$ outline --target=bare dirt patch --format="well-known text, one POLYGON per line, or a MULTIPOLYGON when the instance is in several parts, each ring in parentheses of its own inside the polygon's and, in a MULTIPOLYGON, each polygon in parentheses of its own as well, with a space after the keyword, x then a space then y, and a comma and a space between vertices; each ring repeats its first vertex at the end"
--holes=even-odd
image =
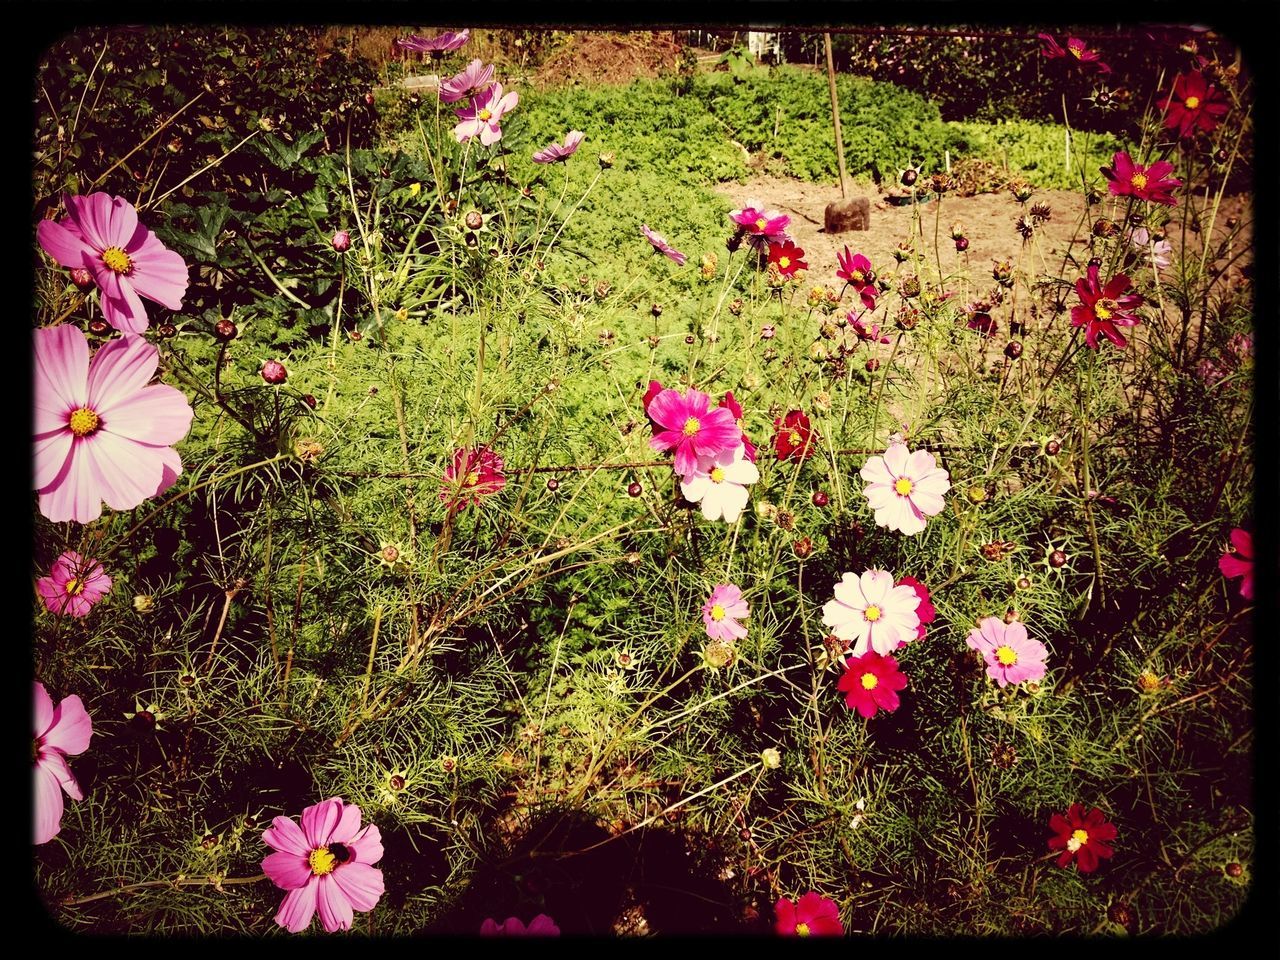
POLYGON ((604 83, 625 84, 639 78, 653 78, 676 70, 682 46, 671 31, 662 32, 610 33, 601 32, 575 33, 566 45, 551 55, 539 68, 533 79, 537 86, 604 83))

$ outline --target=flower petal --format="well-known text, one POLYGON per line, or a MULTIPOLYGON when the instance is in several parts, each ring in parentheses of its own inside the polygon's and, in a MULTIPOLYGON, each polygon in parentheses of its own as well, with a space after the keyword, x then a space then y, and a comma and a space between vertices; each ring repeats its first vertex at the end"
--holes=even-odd
POLYGON ((330 874, 319 878, 318 883, 317 902, 323 929, 329 933, 350 929, 353 919, 353 911, 351 903, 330 874))
POLYGON ((34 766, 35 788, 34 829, 34 844, 42 844, 48 842, 60 831, 61 820, 64 808, 63 790, 52 768, 44 763, 39 763, 34 766))
POLYGON ((382 871, 362 862, 346 864, 335 870, 331 876, 336 884, 355 910, 366 912, 373 909, 385 890, 384 880, 382 871))
POLYGON ((264 830, 262 839, 264 843, 276 850, 286 852, 305 857, 309 854, 311 848, 305 835, 297 822, 292 819, 282 816, 278 816, 273 819, 271 826, 264 830))
POLYGON ((44 735, 45 743, 67 755, 76 755, 85 751, 88 747, 92 734, 92 723, 79 696, 73 695, 63 699, 53 712, 52 724, 44 735))
POLYGON ((286 890, 296 890, 306 885, 313 875, 307 857, 296 852, 278 851, 266 856, 262 862, 262 870, 277 887, 286 890))
POLYGON ((316 910, 319 878, 314 877, 302 887, 290 891, 284 899, 274 919, 277 924, 292 933, 298 933, 309 927, 316 910))

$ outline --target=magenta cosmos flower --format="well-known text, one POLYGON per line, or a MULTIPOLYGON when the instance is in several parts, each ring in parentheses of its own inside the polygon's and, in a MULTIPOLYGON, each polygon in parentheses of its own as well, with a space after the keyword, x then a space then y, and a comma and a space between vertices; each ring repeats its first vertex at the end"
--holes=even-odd
POLYGON ((566 135, 563 146, 554 142, 533 154, 533 162, 543 164, 565 161, 576 152, 585 135, 582 131, 572 130, 566 135))
POLYGON ((1051 816, 1049 825, 1054 834, 1048 841, 1050 850, 1063 850, 1057 861, 1057 865, 1065 868, 1074 860, 1079 871, 1087 873, 1096 870, 1102 859, 1112 857, 1114 852, 1110 844, 1118 835, 1114 825, 1108 821, 1102 811, 1095 807, 1086 812, 1084 806, 1078 803, 1071 803, 1065 816, 1055 813, 1051 816))
POLYGON ((798 270, 809 270, 807 262, 803 260, 804 250, 788 240, 772 245, 769 251, 768 258, 769 263, 776 265, 782 277, 787 278, 794 276, 798 270))
POLYGON ((137 211, 126 199, 96 192, 85 196, 66 196, 64 201, 69 216, 58 223, 43 219, 36 230, 41 248, 62 266, 89 270, 100 291, 100 302, 105 320, 123 333, 141 333, 147 329, 148 319, 140 297, 144 297, 173 310, 179 310, 188 284, 188 269, 182 257, 164 246, 138 219, 137 211))
POLYGON ((744 208, 730 212, 728 217, 755 241, 763 240, 769 243, 779 243, 787 240, 785 232, 790 222, 790 218, 773 210, 765 210, 763 204, 755 200, 748 200, 744 208))
POLYGON ((1243 598, 1251 601, 1253 597, 1253 554, 1251 533, 1241 528, 1232 529, 1229 537, 1231 547, 1220 556, 1219 567, 1223 576, 1230 579, 1241 577, 1240 593, 1243 598))
POLYGON ((711 594, 702 609, 703 620, 708 636, 714 640, 738 640, 747 637, 747 628, 738 622, 749 617, 749 604, 743 599, 741 589, 735 584, 720 584, 715 586, 711 594))
POLYGON ((34 686, 34 730, 33 753, 35 779, 34 844, 44 844, 59 833, 64 807, 63 792, 76 801, 83 800, 83 794, 67 763, 67 756, 80 754, 87 749, 92 735, 92 724, 79 696, 67 696, 56 708, 42 683, 35 681, 34 686))
MULTIPOLYGON (((936 608, 931 602, 929 589, 925 585, 913 577, 905 575, 898 580, 898 586, 910 586, 921 599, 916 611, 919 621, 915 639, 919 640, 925 638, 927 631, 926 625, 932 623, 936 618, 936 608)), ((899 642, 898 647, 906 646, 906 640, 899 642)))
POLYGON ((1144 303, 1144 297, 1135 293, 1128 293, 1131 283, 1126 274, 1117 274, 1104 287, 1100 282, 1098 265, 1090 265, 1087 271, 1087 276, 1078 280, 1076 286, 1081 304, 1072 308, 1072 326, 1086 328, 1086 344, 1093 349, 1098 349, 1098 335, 1102 334, 1118 347, 1124 348, 1127 342, 1117 326, 1134 326, 1141 322, 1132 312, 1144 303))
POLYGON ((879 290, 875 284, 875 277, 869 259, 861 253, 852 254, 847 244, 841 252, 837 253, 839 268, 836 273, 837 278, 844 280, 854 288, 856 294, 860 297, 865 308, 872 311, 875 307, 879 290))
POLYGON ((649 228, 646 224, 642 224, 641 231, 645 238, 649 241, 656 251, 666 256, 678 265, 683 266, 687 259, 686 255, 673 247, 666 241, 665 237, 649 228))
POLYGON ((1170 191, 1181 185, 1181 181, 1168 175, 1173 172, 1174 166, 1166 161, 1158 161, 1148 166, 1135 163, 1127 152, 1122 151, 1114 154, 1112 166, 1099 168, 1109 182, 1109 192, 1116 196, 1132 196, 1145 201, 1173 206, 1177 203, 1170 191))
POLYGON ((917 612, 922 599, 912 585, 895 585, 892 575, 883 570, 869 569, 859 576, 847 571, 834 588, 834 598, 824 605, 822 621, 842 641, 854 643, 850 651, 855 658, 871 650, 881 654, 888 654, 904 643, 916 639, 920 620, 917 612))
POLYGON ((1229 105, 1218 90, 1208 82, 1200 71, 1176 76, 1171 92, 1159 106, 1165 111, 1164 125, 1177 132, 1179 138, 1191 138, 1197 131, 1212 132, 1229 110, 1229 105))
POLYGON ((494 65, 486 65, 479 59, 473 59, 463 71, 442 82, 439 88, 439 99, 446 103, 452 103, 475 96, 485 91, 493 84, 494 65))
POLYGON ((451 511, 461 509, 469 505, 478 505, 482 499, 497 493, 505 487, 504 460, 487 448, 460 448, 454 452, 451 463, 446 469, 440 495, 441 501, 447 504, 451 511))
POLYGON ((846 705, 851 710, 855 710, 863 717, 869 719, 875 716, 878 711, 894 712, 901 705, 897 692, 907 686, 907 678, 900 672, 896 659, 892 656, 883 656, 873 651, 847 661, 844 673, 838 682, 837 689, 845 692, 846 705))
POLYGON ((780 898, 775 905, 775 933, 785 936, 842 936, 844 931, 835 902, 815 892, 811 891, 799 897, 795 903, 786 898, 780 898))
POLYGON ((660 429, 650 441, 651 448, 660 452, 675 448, 674 470, 688 481, 698 469, 698 457, 710 458, 730 452, 741 443, 741 432, 731 411, 723 406, 710 410, 710 396, 691 387, 684 395, 667 387, 649 402, 647 412, 660 429))
POLYGON ((887 344, 891 342, 891 338, 883 333, 878 323, 866 323, 861 319, 861 315, 855 316, 850 310, 846 315, 846 323, 856 334, 860 342, 887 344))
POLYGON ((970 630, 966 641, 969 646, 982 654, 987 664, 987 673, 1000 687, 1043 678, 1045 674, 1045 659, 1048 651, 1043 644, 1029 637, 1024 625, 1018 621, 1007 624, 999 617, 987 617, 982 620, 978 628, 970 630))
POLYGON ((403 49, 419 52, 426 52, 436 54, 440 54, 458 49, 464 45, 469 39, 469 28, 456 32, 446 32, 435 37, 425 37, 412 34, 406 38, 397 39, 396 44, 403 49))
POLYGON ((516 917, 510 917, 500 925, 491 918, 487 918, 482 924, 479 932, 481 936, 493 937, 536 936, 558 937, 561 931, 552 918, 544 914, 539 914, 532 919, 527 926, 516 917))
POLYGON ((165 384, 149 384, 158 364, 158 350, 140 337, 130 335, 101 346, 90 363, 88 341, 78 328, 65 324, 34 330, 34 485, 39 494, 39 509, 48 520, 87 523, 100 517, 103 500, 111 509, 128 510, 167 489, 182 472, 181 458, 171 445, 184 438, 194 413, 182 392, 165 384))
MULTIPOLYGON (((729 409, 733 415, 738 426, 741 430, 745 417, 745 413, 740 403, 736 400, 732 391, 727 391, 719 406, 729 409)), ((744 446, 745 458, 754 464, 757 458, 757 449, 744 431, 741 439, 744 446)))
POLYGON ((288 817, 277 816, 263 834, 263 841, 275 851, 262 861, 262 870, 279 888, 289 891, 275 917, 276 923, 294 934, 308 928, 318 908, 325 932, 350 929, 354 911, 371 912, 385 890, 382 871, 371 866, 384 856, 380 833, 376 825, 361 826, 361 809, 336 797, 304 809, 300 825, 288 817))
POLYGON ((1045 42, 1042 52, 1045 57, 1051 59, 1066 57, 1073 57, 1082 63, 1093 63, 1103 74, 1111 73, 1111 68, 1101 60, 1101 55, 1096 51, 1089 49, 1083 40, 1069 36, 1065 50, 1050 34, 1042 33, 1037 36, 1045 42))
POLYGON ((458 143, 464 143, 477 135, 482 145, 489 146, 502 139, 501 118, 517 106, 520 98, 515 90, 504 95, 502 84, 496 81, 492 86, 472 98, 469 106, 455 111, 460 122, 453 128, 453 134, 458 143))
POLYGON ((892 443, 883 456, 871 457, 859 472, 865 483, 864 492, 874 513, 876 524, 909 535, 916 535, 926 528, 926 517, 936 515, 944 509, 944 495, 950 488, 948 471, 938 467, 932 454, 923 450, 911 452, 904 443, 892 443))
POLYGON ((73 551, 66 551, 55 560, 49 575, 37 580, 37 590, 49 611, 59 615, 66 614, 75 617, 83 617, 111 589, 112 579, 106 575, 99 561, 85 558, 73 551))

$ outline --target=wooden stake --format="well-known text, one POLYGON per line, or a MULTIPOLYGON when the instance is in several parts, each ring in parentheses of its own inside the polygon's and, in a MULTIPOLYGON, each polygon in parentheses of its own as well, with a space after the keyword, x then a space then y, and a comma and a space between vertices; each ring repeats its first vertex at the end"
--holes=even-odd
POLYGON ((827 70, 832 108, 834 130, 842 199, 847 197, 846 181, 847 177, 843 148, 840 115, 832 53, 830 33, 824 33, 824 38, 827 70))

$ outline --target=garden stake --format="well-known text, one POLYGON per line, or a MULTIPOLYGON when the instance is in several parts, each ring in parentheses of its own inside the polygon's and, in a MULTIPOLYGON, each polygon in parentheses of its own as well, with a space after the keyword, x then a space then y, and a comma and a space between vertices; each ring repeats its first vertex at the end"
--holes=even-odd
POLYGON ((870 205, 867 198, 848 199, 847 175, 844 157, 838 98, 832 54, 830 33, 824 33, 827 70, 832 109, 833 123, 842 199, 828 204, 824 212, 824 228, 826 233, 832 234, 855 230, 869 229, 870 205))

